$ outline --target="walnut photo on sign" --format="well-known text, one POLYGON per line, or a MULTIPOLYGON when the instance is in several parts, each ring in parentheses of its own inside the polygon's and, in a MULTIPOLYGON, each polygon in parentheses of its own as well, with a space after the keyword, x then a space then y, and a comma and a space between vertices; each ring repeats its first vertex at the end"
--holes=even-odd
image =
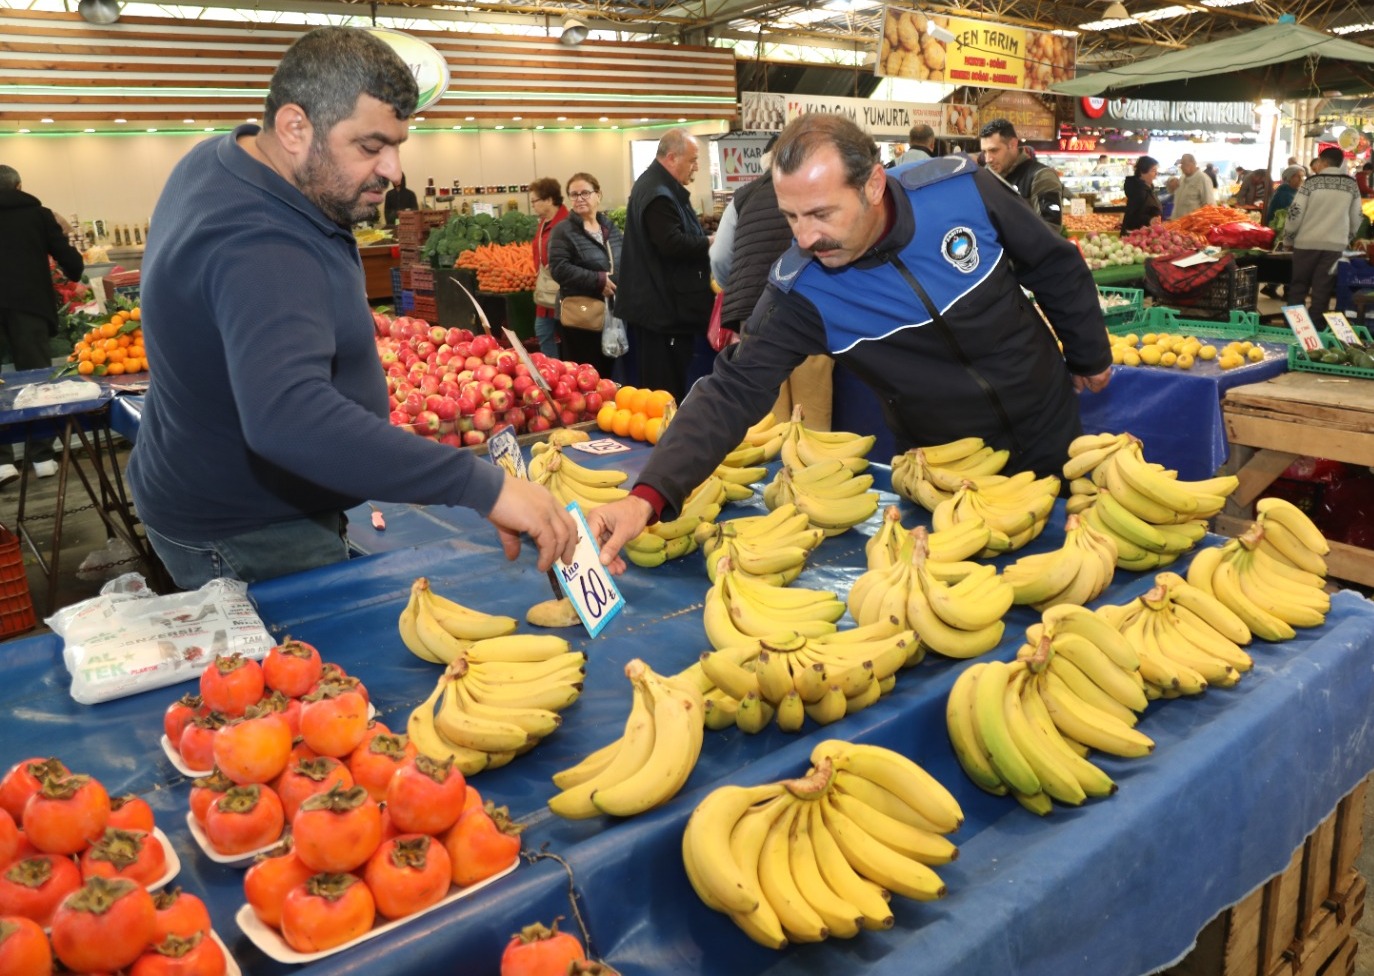
POLYGON ((945 80, 945 44, 927 33, 930 23, 947 28, 948 19, 944 17, 930 17, 919 11, 887 9, 878 58, 879 75, 941 82, 945 80))

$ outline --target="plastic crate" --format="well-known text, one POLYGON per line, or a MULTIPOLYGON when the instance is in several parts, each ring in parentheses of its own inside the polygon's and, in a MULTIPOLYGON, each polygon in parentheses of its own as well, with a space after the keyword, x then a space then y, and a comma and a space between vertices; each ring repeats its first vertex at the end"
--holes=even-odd
POLYGON ((416 294, 414 301, 414 306, 411 313, 416 317, 424 319, 432 324, 438 324, 439 319, 437 306, 433 296, 425 296, 416 294))
POLYGON ((1202 320, 1183 318, 1179 310, 1163 306, 1152 306, 1144 311, 1131 326, 1109 326, 1108 331, 1113 334, 1132 332, 1192 335, 1202 338, 1219 338, 1242 341, 1249 340, 1291 346, 1298 342, 1292 332, 1285 327, 1262 326, 1255 311, 1231 310, 1226 320, 1202 320))
POLYGON ((6 637, 30 630, 36 625, 36 618, 27 576, 18 537, 4 526, 0 526, 0 637, 6 637))
POLYGON ((1258 267, 1254 265, 1240 266, 1233 263, 1197 294, 1186 296, 1176 296, 1151 287, 1151 295, 1161 304, 1182 309, 1204 318, 1223 317, 1232 310, 1256 310, 1258 302, 1258 267))
POLYGON ((414 291, 410 290, 402 290, 397 301, 397 311, 406 314, 413 312, 416 300, 416 295, 414 291))
POLYGON ((415 291, 433 293, 435 289, 434 271, 430 266, 421 264, 410 267, 410 287, 415 291))
MULTIPOLYGON (((1293 344, 1288 351, 1288 367, 1290 371, 1298 371, 1369 380, 1374 380, 1374 370, 1345 365, 1319 363, 1310 361, 1301 347, 1293 344)), ((1367 347, 1374 348, 1374 341, 1369 330, 1361 326, 1357 326, 1353 329, 1367 347)), ((1335 348, 1338 343, 1337 338, 1329 332, 1319 332, 1324 348, 1335 348)))
POLYGON ((1110 296, 1126 299, 1126 304, 1102 305, 1103 317, 1109 329, 1117 326, 1128 326, 1137 320, 1144 311, 1144 289, 1101 286, 1097 288, 1100 300, 1110 296))

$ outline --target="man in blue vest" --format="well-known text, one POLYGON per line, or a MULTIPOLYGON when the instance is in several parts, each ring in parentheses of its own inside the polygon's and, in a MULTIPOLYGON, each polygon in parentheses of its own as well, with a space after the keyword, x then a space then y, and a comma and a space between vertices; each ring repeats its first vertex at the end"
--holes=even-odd
POLYGON ((1056 234, 1003 182, 965 156, 951 156, 887 172, 872 139, 847 118, 812 113, 791 122, 776 145, 772 167, 779 208, 790 222, 796 243, 772 268, 769 284, 746 325, 742 342, 718 358, 713 374, 696 385, 651 456, 628 498, 592 511, 588 522, 612 573, 624 570, 619 548, 654 519, 671 515, 772 404, 780 384, 808 354, 828 354, 849 368, 877 393, 900 451, 974 435, 1012 454, 1006 471, 1059 472, 1070 442, 1081 431, 1076 394, 1103 389, 1110 377, 1111 353, 1092 277, 1073 245, 1056 234), (1022 288, 1033 291, 1063 344, 1062 353, 1022 288))

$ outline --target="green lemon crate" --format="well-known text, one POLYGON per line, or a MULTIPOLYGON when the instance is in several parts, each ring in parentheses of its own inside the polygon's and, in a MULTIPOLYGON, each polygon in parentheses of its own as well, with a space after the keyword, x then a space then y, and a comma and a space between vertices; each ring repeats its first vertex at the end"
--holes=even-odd
MULTIPOLYGON (((1290 371, 1298 371, 1368 380, 1374 380, 1374 370, 1345 365, 1320 363, 1309 361, 1302 348, 1295 344, 1288 349, 1288 367, 1290 371)), ((1369 330, 1362 326, 1353 326, 1355 333, 1365 344, 1367 348, 1374 349, 1374 341, 1369 330)), ((1324 348, 1336 347, 1338 341, 1334 335, 1328 331, 1319 332, 1324 348)))
POLYGON ((1181 334, 1205 338, 1217 338, 1240 341, 1259 341, 1293 347, 1298 340, 1287 327, 1263 326, 1256 312, 1231 309, 1226 320, 1199 320, 1183 318, 1177 309, 1161 306, 1151 306, 1129 327, 1109 326, 1108 331, 1113 334, 1124 334, 1128 332, 1181 334))
POLYGON ((1103 316, 1109 330, 1115 327, 1125 327, 1135 322, 1144 311, 1144 289, 1103 286, 1097 288, 1100 299, 1109 296, 1117 296, 1127 299, 1128 304, 1116 305, 1102 308, 1103 316))

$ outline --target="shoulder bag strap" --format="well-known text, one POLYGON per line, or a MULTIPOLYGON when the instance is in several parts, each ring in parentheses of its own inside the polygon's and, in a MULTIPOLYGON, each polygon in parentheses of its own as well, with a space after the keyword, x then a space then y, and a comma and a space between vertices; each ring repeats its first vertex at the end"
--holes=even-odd
POLYGON ((998 394, 973 365, 961 347, 952 329, 918 280, 901 259, 899 254, 894 251, 888 256, 888 261, 900 274, 925 307, 935 327, 956 359, 980 389, 994 410, 1010 440, 1014 450, 1020 454, 1021 448, 1010 419, 998 394))
POLYGON ((536 271, 540 267, 544 266, 548 264, 548 241, 544 238, 543 234, 546 221, 542 220, 538 224, 536 240, 539 246, 536 250, 541 253, 537 254, 538 259, 536 271))

